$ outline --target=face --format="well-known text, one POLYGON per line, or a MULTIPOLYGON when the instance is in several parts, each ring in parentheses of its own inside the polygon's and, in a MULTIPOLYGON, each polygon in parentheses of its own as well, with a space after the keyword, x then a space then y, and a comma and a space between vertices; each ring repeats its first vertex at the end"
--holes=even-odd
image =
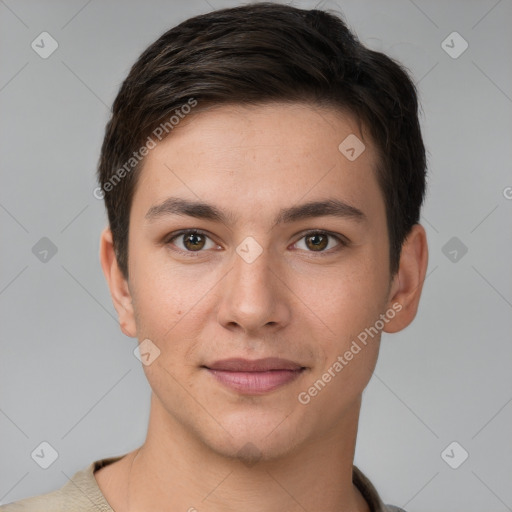
POLYGON ((162 416, 169 425, 178 425, 217 453, 233 456, 251 442, 260 457, 275 458, 336 430, 355 410, 375 367, 381 334, 369 336, 368 332, 390 307, 389 245, 384 200, 375 178, 377 155, 368 137, 360 133, 354 120, 346 114, 310 106, 274 104, 261 107, 221 106, 184 119, 175 131, 148 154, 133 198, 129 235, 129 289, 133 319, 125 330, 140 341, 148 339, 161 351, 155 360, 144 368, 162 416), (365 141, 365 150, 355 159, 348 159, 338 146, 351 134, 365 141), (239 367, 220 362, 233 357, 253 361, 265 358, 282 358, 291 364, 272 361, 265 367, 239 367))

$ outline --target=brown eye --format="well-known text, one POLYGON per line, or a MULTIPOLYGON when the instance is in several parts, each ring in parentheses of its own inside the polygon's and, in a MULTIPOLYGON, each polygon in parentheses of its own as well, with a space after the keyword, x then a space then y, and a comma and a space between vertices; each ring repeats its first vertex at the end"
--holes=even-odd
POLYGON ((190 234, 183 235, 184 245, 188 250, 194 251, 199 250, 203 248, 205 244, 205 240, 203 235, 196 233, 188 233, 190 234))
POLYGON ((343 238, 327 232, 321 231, 312 231, 305 234, 295 245, 307 252, 325 253, 328 254, 349 245, 348 242, 343 238), (333 247, 331 240, 338 242, 334 246, 334 250, 330 251, 333 247), (299 246, 303 244, 303 248, 299 246))
POLYGON ((217 245, 212 241, 208 235, 200 231, 194 230, 185 230, 171 236, 166 242, 167 245, 175 246, 180 251, 185 253, 204 252, 204 250, 213 248, 217 245))
POLYGON ((320 250, 320 251, 326 248, 328 244, 328 235, 317 233, 305 236, 306 241, 306 245, 310 248, 315 251, 320 250))

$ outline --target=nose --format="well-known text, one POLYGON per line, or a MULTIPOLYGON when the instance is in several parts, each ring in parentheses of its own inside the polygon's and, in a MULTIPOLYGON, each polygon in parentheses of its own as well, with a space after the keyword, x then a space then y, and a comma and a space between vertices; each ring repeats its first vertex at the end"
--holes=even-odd
POLYGON ((289 323, 291 316, 289 300, 290 292, 285 283, 283 272, 278 269, 268 250, 264 250, 252 263, 247 261, 236 252, 232 268, 223 281, 221 287, 221 299, 218 311, 218 320, 221 325, 230 330, 238 329, 244 333, 263 336, 267 332, 280 330, 289 323))

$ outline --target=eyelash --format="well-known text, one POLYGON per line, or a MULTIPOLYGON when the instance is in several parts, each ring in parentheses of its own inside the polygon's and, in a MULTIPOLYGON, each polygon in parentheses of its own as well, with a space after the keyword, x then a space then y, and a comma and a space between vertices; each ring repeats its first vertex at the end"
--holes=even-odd
MULTIPOLYGON (((302 234, 295 244, 304 238, 315 235, 325 235, 335 239, 340 245, 327 251, 321 251, 317 252, 313 251, 306 251, 311 253, 315 256, 326 256, 338 251, 341 248, 349 246, 349 241, 333 233, 322 230, 312 230, 302 234)), ((171 234, 165 241, 165 245, 173 245, 172 242, 181 236, 195 234, 209 238, 211 241, 211 237, 204 231, 197 229, 186 229, 171 234)), ((193 251, 185 251, 181 249, 171 249, 189 257, 198 257, 205 250, 193 251)))

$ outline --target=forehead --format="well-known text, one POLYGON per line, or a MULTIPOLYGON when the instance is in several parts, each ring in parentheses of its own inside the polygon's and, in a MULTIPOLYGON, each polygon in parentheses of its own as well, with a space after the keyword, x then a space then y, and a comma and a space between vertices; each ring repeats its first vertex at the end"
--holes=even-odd
MULTIPOLYGON (((183 143, 188 144, 201 141, 196 148, 195 154, 203 152, 203 144, 215 144, 218 148, 225 147, 232 151, 236 149, 247 150, 248 146, 273 147, 281 146, 284 151, 301 147, 305 150, 322 150, 327 148, 339 151, 339 145, 346 135, 356 136, 366 146, 373 146, 369 136, 353 114, 336 108, 305 103, 287 103, 273 102, 256 105, 243 105, 237 104, 198 106, 188 115, 183 117, 174 127, 172 133, 158 146, 161 152, 165 151, 166 143, 177 146, 183 143)), ((366 156, 371 158, 374 149, 371 147, 366 156)))
POLYGON ((142 203, 146 209, 171 194, 189 197, 249 211, 257 204, 282 205, 299 202, 302 198, 312 200, 329 195, 336 195, 349 203, 363 205, 377 214, 382 213, 383 201, 376 180, 376 152, 368 135, 361 132, 356 119, 352 116, 335 109, 301 104, 284 104, 280 103, 257 106, 224 105, 197 112, 184 118, 173 130, 171 134, 146 155, 133 202, 142 203))

